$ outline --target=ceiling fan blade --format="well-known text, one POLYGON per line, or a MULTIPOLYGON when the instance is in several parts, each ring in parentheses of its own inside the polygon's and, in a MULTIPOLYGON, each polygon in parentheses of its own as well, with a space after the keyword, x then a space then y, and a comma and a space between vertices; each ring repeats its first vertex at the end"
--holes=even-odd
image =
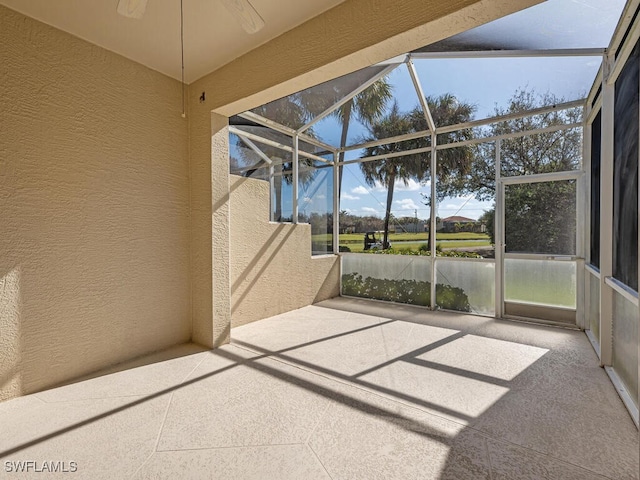
POLYGON ((140 19, 144 15, 146 8, 147 0, 119 0, 117 8, 117 13, 121 15, 129 18, 140 19))
POLYGON ((265 22, 248 0, 219 0, 236 19, 247 33, 256 33, 264 27, 265 22))

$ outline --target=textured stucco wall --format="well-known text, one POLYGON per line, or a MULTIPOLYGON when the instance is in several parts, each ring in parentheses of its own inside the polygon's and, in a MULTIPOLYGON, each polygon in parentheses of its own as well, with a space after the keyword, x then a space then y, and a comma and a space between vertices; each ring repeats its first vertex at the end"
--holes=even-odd
POLYGON ((27 393, 138 355, 190 340, 191 335, 189 269, 189 192, 188 123, 180 117, 181 93, 179 83, 142 66, 0 6, 0 399, 27 393))
POLYGON ((269 222, 270 195, 268 182, 231 175, 231 326, 233 327, 312 304, 339 295, 339 256, 311 257, 311 232, 309 224, 281 224, 269 222))

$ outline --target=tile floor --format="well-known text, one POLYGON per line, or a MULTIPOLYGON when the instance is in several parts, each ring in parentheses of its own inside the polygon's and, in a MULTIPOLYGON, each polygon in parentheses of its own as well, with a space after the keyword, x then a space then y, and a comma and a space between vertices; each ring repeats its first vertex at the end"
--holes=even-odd
POLYGON ((0 478, 177 479, 555 479, 638 479, 638 432, 582 332, 352 299, 337 298, 232 330, 232 344, 210 352, 195 345, 184 345, 58 388, 0 403, 0 478), (25 461, 32 461, 29 473, 7 472, 25 461), (76 469, 75 473, 34 473, 52 467, 76 469))

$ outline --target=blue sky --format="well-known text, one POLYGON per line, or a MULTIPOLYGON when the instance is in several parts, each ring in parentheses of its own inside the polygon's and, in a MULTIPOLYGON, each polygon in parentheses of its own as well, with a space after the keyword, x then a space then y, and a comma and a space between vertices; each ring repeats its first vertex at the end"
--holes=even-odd
MULTIPOLYGON (((475 118, 484 118, 494 115, 496 108, 505 108, 512 95, 519 89, 526 89, 541 93, 552 93, 566 101, 583 98, 591 87, 600 65, 600 57, 532 57, 528 58, 494 58, 413 60, 425 95, 437 96, 450 92, 462 102, 470 103, 476 106, 475 118)), ((374 215, 383 218, 386 204, 386 189, 383 185, 370 186, 366 184, 358 163, 344 166, 341 209, 357 215, 374 215)), ((406 184, 397 181, 394 191, 392 212, 396 217, 409 216, 425 219, 429 217, 429 209, 425 204, 424 196, 430 193, 430 182, 421 183, 411 180, 406 184)), ((314 212, 323 213, 331 210, 331 176, 329 168, 318 173, 311 184, 301 186, 300 199, 300 211, 307 214, 314 212)), ((443 218, 454 215, 476 219, 492 206, 491 202, 480 202, 470 196, 445 199, 437 205, 437 215, 443 218)), ((393 87, 393 93, 401 111, 408 111, 418 105, 418 97, 406 67, 403 63, 395 69, 388 78, 393 87)), ((315 134, 324 141, 335 146, 339 145, 341 126, 334 117, 329 116, 314 126, 315 134)), ((348 139, 349 143, 358 143, 367 133, 366 128, 354 118, 350 123, 348 139)), ((283 216, 291 216, 291 187, 285 186, 283 194, 283 216)), ((363 155, 362 151, 347 152, 346 160, 355 159, 363 155)), ((239 156, 235 149, 235 141, 231 141, 232 155, 239 156)))
MULTIPOLYGON (((493 115, 496 107, 506 107, 509 99, 518 89, 527 89, 542 93, 550 92, 568 101, 584 97, 591 87, 600 64, 600 57, 538 57, 534 58, 505 58, 414 60, 425 95, 453 94, 461 101, 470 103, 476 106, 475 118, 483 118, 493 115)), ((367 186, 357 164, 345 166, 340 209, 359 215, 371 215, 383 216, 386 202, 386 189, 380 185, 373 187, 367 186)), ((424 204, 423 194, 429 194, 430 185, 411 181, 407 184, 396 183, 392 212, 396 216, 414 216, 417 211, 418 218, 426 218, 430 211, 424 204)), ((405 65, 401 65, 388 76, 401 112, 413 109, 418 103, 418 98, 405 65)), ((458 198, 447 198, 438 205, 437 215, 441 217, 459 215, 476 219, 492 204, 480 202, 469 196, 458 198)), ((333 118, 328 118, 315 127, 316 134, 325 141, 335 145, 339 142, 340 126, 333 118)), ((366 134, 366 128, 356 121, 352 121, 349 130, 349 142, 356 142, 366 134)), ((347 159, 358 158, 363 152, 351 152, 347 159)))
MULTIPOLYGON (((520 89, 533 90, 541 94, 549 92, 566 101, 583 98, 591 87, 600 65, 601 57, 531 57, 527 58, 482 58, 413 60, 425 95, 437 96, 447 93, 455 95, 459 100, 476 106, 475 118, 485 118, 493 115, 496 107, 504 108, 513 94, 520 89)), ((527 49, 568 48, 603 48, 607 46, 626 0, 548 0, 538 5, 463 33, 450 39, 465 44, 494 44, 496 48, 527 49)), ((386 190, 382 185, 367 186, 358 165, 352 164, 344 168, 341 208, 355 214, 383 216, 386 202, 386 190)), ((424 204, 423 194, 429 194, 429 183, 422 184, 412 180, 408 184, 396 183, 392 211, 395 216, 409 216, 428 217, 430 211, 424 204)), ((328 170, 316 176, 311 184, 301 186, 300 210, 308 214, 312 212, 324 213, 331 210, 331 177, 328 170)), ((487 209, 491 207, 491 203, 478 202, 472 196, 445 199, 437 206, 437 215, 443 217, 458 215, 476 219, 487 209)), ((401 112, 411 110, 418 104, 418 98, 405 65, 401 65, 388 76, 401 112)), ((338 147, 341 127, 334 117, 329 116, 314 126, 315 133, 327 143, 338 147)), ((348 144, 358 143, 366 134, 366 128, 356 120, 350 122, 348 144)), ((283 215, 288 216, 291 210, 291 187, 286 187, 283 193, 283 215)), ((346 160, 358 158, 363 152, 353 151, 347 153, 346 160)))

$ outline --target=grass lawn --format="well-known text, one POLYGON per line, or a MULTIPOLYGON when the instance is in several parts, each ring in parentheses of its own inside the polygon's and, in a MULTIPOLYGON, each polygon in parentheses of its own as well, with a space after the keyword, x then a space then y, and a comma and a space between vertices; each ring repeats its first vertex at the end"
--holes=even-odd
MULTIPOLYGON (((454 249, 474 247, 490 247, 490 239, 488 235, 480 233, 462 232, 458 233, 437 233, 436 242, 442 241, 441 246, 445 249, 454 249)), ((395 250, 404 249, 417 251, 421 245, 426 245, 427 241, 427 233, 393 233, 389 235, 389 239, 395 250)), ((364 234, 357 233, 355 234, 341 234, 339 243, 341 247, 348 247, 352 253, 361 253, 364 249, 364 234)), ((331 244, 332 234, 317 234, 312 236, 313 242, 322 243, 326 242, 331 244)), ((376 234, 377 239, 382 240, 382 235, 376 234)))
MULTIPOLYGON (((489 241, 489 236, 482 233, 461 232, 459 233, 437 233, 436 240, 485 240, 489 241)), ((389 237, 390 243, 403 241, 416 242, 427 242, 427 233, 422 232, 420 233, 391 233, 389 237)), ((360 233, 354 234, 340 234, 340 245, 363 244, 364 234, 360 233)), ((331 234, 318 234, 312 236, 314 241, 331 241, 331 234)), ((376 238, 382 239, 382 234, 376 234, 376 238)))
MULTIPOLYGON (((442 245, 445 248, 455 248, 478 247, 486 247, 490 246, 488 238, 486 242, 470 241, 466 241, 462 240, 458 241, 448 241, 442 245)), ((404 242, 393 245, 394 249, 400 250, 405 249, 417 251, 421 245, 426 245, 426 240, 421 242, 404 242)), ((340 246, 348 247, 352 253, 359 253, 363 252, 364 246, 363 242, 356 244, 348 244, 340 243, 340 246)))

